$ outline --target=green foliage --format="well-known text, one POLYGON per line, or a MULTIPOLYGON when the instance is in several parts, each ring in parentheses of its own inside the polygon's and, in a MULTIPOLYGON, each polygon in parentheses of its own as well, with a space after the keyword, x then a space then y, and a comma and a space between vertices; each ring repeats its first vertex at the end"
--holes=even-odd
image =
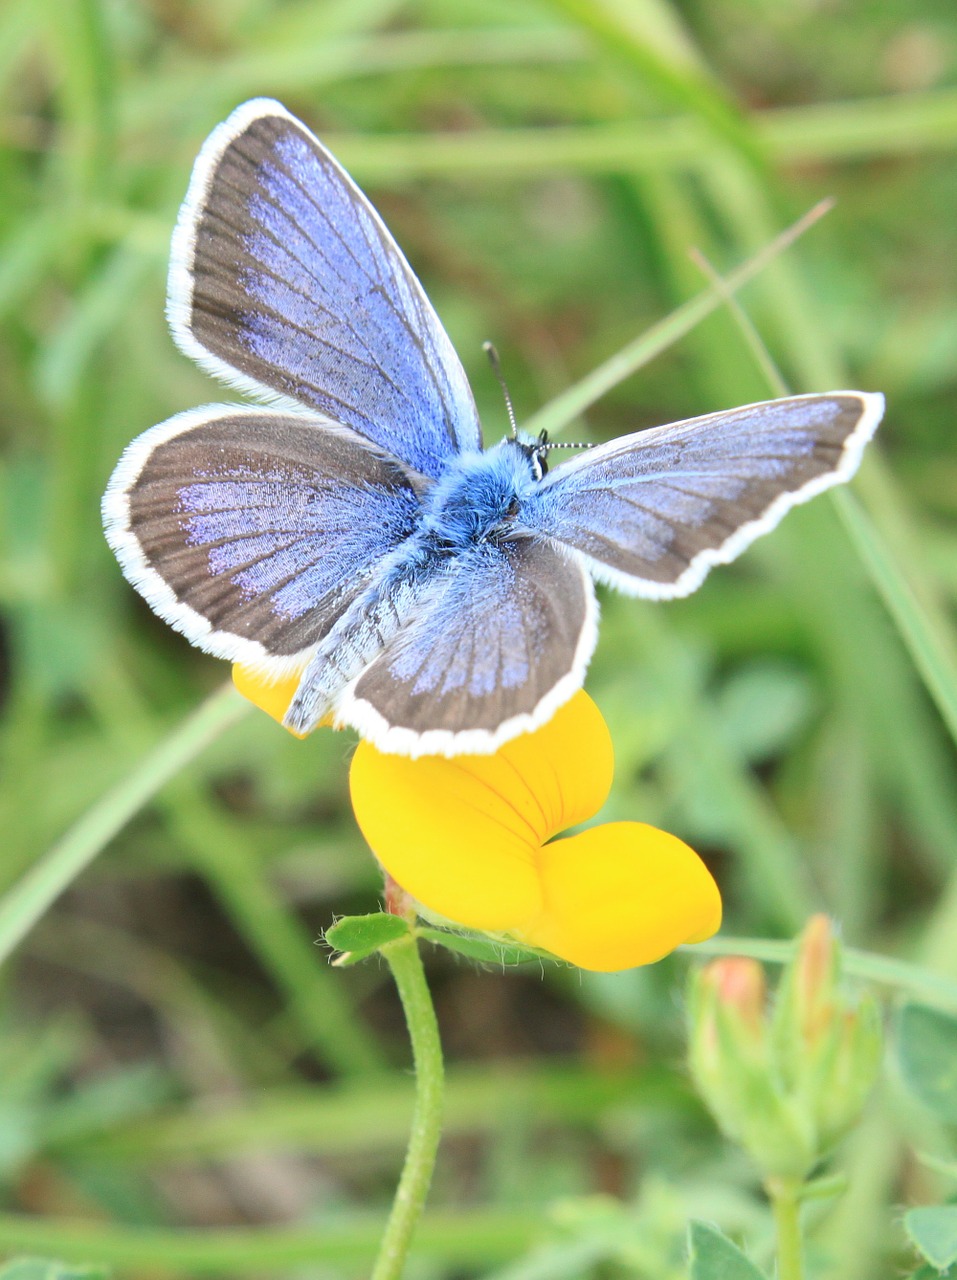
POLYGON ((712 1225, 701 1222, 692 1222, 689 1228, 690 1280, 763 1280, 763 1274, 731 1240, 712 1225))
MULTIPOLYGON (((340 953, 333 962, 338 967, 348 967, 370 957, 390 942, 407 935, 410 931, 410 924, 401 917, 382 913, 362 916, 344 917, 324 932, 324 938, 327 944, 340 953)), ((452 953, 482 964, 504 967, 550 959, 532 949, 483 936, 420 925, 414 930, 417 936, 452 953)))
POLYGON ((345 917, 325 931, 325 940, 328 945, 340 953, 335 962, 337 966, 348 966, 359 962, 378 952, 384 945, 410 934, 410 925, 406 920, 398 916, 380 913, 370 915, 345 917))
POLYGON ((17 1258, 0 1267, 0 1280, 108 1280, 108 1271, 98 1268, 84 1266, 80 1267, 38 1258, 17 1258))
MULTIPOLYGON (((0 7, 0 763, 0 958, 0 1249, 107 1262, 125 1276, 367 1274, 398 1167, 411 1102, 407 1049, 383 964, 331 969, 319 940, 338 917, 374 910, 382 886, 347 808, 348 738, 323 731, 302 744, 220 691, 227 672, 152 619, 123 581, 99 531, 98 497, 120 451, 137 432, 192 404, 231 398, 172 348, 162 314, 169 235, 199 143, 243 97, 272 93, 309 121, 376 200, 428 289, 466 365, 490 440, 505 430, 501 398, 480 346, 496 340, 522 422, 579 415, 567 438, 598 439, 771 394, 728 308, 688 305, 707 283, 689 246, 727 275, 825 195, 836 207, 739 296, 794 390, 854 385, 886 391, 890 412, 850 497, 817 499, 688 600, 660 606, 605 594, 600 645, 588 681, 616 739, 616 784, 602 820, 640 818, 672 829, 704 852, 725 892, 727 931, 749 940, 790 938, 814 909, 841 921, 852 975, 956 1013, 957 935, 954 605, 957 600, 957 290, 957 49, 948 5, 932 0, 869 5, 591 0, 212 0, 201 5, 9 0, 0 7)), ((561 1273, 562 1257, 656 1280, 680 1275, 686 1219, 716 1221, 772 1272, 768 1207, 690 1093, 681 1062, 680 958, 634 974, 590 975, 536 962, 498 943, 422 929, 452 1063, 446 1111, 450 1141, 417 1244, 416 1275, 561 1273), (547 1236, 542 1224, 555 1203, 593 1207, 547 1236), (595 1188, 611 1189, 618 1218, 593 1206, 595 1188)), ((921 1200, 952 1194, 952 1018, 909 1005, 898 1038, 903 1076, 931 1110, 905 1122, 881 1101, 834 1157, 851 1190, 808 1212, 821 1280, 863 1280, 912 1268, 896 1209, 912 1144, 940 1158, 922 1172, 921 1200)))
POLYGON ((957 1204, 931 1207, 919 1207, 908 1210, 904 1216, 904 1226, 909 1240, 924 1258, 941 1273, 957 1263, 957 1204))
POLYGON ((957 1123, 957 1018, 937 1010, 914 1004, 906 1004, 898 1015, 897 1051, 902 1077, 920 1100, 942 1119, 950 1123, 957 1123))

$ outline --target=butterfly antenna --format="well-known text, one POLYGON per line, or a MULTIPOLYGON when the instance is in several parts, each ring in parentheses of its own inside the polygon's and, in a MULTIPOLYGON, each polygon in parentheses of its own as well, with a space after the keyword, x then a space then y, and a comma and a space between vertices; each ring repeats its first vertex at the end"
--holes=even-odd
POLYGON ((517 437, 517 423, 510 395, 502 372, 498 353, 495 347, 490 341, 483 342, 483 348, 488 358, 494 374, 500 385, 504 397, 513 439, 517 437))
POLYGON ((595 442, 573 442, 545 440, 544 445, 548 450, 564 448, 577 449, 589 449, 595 446, 595 442))

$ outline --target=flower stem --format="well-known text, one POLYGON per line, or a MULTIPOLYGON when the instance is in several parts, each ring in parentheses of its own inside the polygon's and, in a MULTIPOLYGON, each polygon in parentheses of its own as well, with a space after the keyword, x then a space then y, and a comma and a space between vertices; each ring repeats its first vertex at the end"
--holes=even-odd
POLYGON ((770 1198, 777 1232, 777 1280, 804 1280, 803 1247, 799 1216, 802 1184, 798 1179, 777 1177, 767 1179, 766 1190, 770 1198))
POLYGON ((390 967, 400 995, 411 1040, 416 1080, 416 1094, 410 1137, 404 1166, 387 1225, 370 1280, 397 1280, 401 1275, 413 1233, 423 1210, 430 1184, 441 1130, 443 1091, 443 1062, 437 1022, 415 936, 410 932, 409 936, 387 944, 380 950, 390 967))

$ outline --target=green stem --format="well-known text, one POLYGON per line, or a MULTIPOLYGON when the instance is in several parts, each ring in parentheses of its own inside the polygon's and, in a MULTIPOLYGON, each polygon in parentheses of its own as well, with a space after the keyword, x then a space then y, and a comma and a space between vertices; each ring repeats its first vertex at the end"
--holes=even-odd
POLYGON ((804 1275, 803 1254, 803 1244, 800 1227, 801 1181, 796 1179, 768 1178, 766 1188, 770 1199, 777 1232, 777 1280, 803 1280, 804 1275))
POLYGON ((213 694, 116 786, 100 798, 48 852, 0 899, 0 962, 5 960, 56 899, 136 813, 175 775, 251 708, 229 684, 213 694))
MULTIPOLYGON (((200 1276, 260 1277, 310 1267, 340 1268, 352 1275, 362 1275, 382 1225, 366 1213, 339 1214, 306 1226, 198 1228, 160 1228, 23 1214, 0 1214, 0 1257, 25 1253, 47 1255, 81 1264, 93 1261, 127 1273, 197 1280, 200 1276)), ((533 1209, 489 1209, 449 1210, 425 1215, 416 1239, 416 1255, 433 1263, 433 1274, 484 1272, 529 1250, 541 1232, 541 1215, 533 1209)))
POLYGON ((851 491, 844 490, 833 495, 840 516, 862 562, 893 620, 913 662, 953 740, 957 743, 957 657, 949 623, 940 606, 933 598, 922 597, 906 570, 907 563, 889 542, 851 491))
MULTIPOLYGON (((935 1006, 957 1012, 957 981, 915 964, 855 948, 846 948, 841 951, 844 971, 851 975, 905 992, 935 1006)), ((690 955, 722 956, 726 955, 745 956, 769 963, 788 963, 796 952, 796 942, 729 936, 717 936, 704 942, 684 946, 678 949, 690 955)))
POLYGON ((748 260, 727 275, 718 286, 713 286, 690 299, 617 352, 534 414, 523 424, 524 430, 533 435, 544 429, 550 434, 557 434, 609 391, 687 334, 706 317, 726 303, 728 295, 741 288, 795 241, 831 207, 831 202, 825 201, 817 205, 748 260))
POLYGON ((411 1040, 416 1080, 416 1094, 410 1137, 403 1169, 388 1222, 370 1280, 399 1280, 413 1234, 423 1210, 431 1181, 441 1129, 443 1097, 443 1062, 437 1022, 415 935, 409 936, 383 946, 382 953, 390 967, 400 995, 411 1040))
MULTIPOLYGON (((705 171, 714 160, 714 140, 688 112, 657 119, 654 131, 635 118, 583 125, 490 129, 470 132, 324 135, 324 142, 347 166, 348 170, 368 184, 408 183, 410 176, 493 175, 499 181, 517 174, 523 177, 572 170, 578 173, 667 174, 705 171)), ((957 138, 957 91, 948 89, 923 93, 898 93, 850 102, 824 103, 751 112, 749 119, 759 146, 778 165, 818 163, 876 156, 915 155, 927 151, 953 152, 957 138)), ((164 80, 162 99, 134 106, 138 120, 168 109, 169 81, 164 80)))

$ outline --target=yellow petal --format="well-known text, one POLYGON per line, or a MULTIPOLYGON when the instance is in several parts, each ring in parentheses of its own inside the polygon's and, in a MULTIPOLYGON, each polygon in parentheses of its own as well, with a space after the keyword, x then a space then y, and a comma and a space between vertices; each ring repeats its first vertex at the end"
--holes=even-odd
POLYGON ((607 800, 613 780, 614 756, 610 732, 596 704, 583 690, 579 691, 539 729, 510 740, 492 756, 471 757, 476 772, 487 775, 496 787, 516 800, 527 792, 529 797, 529 811, 541 843, 571 826, 593 817, 607 800))
MULTIPOLYGON (((292 675, 273 681, 250 668, 246 668, 237 664, 232 667, 232 680, 238 692, 281 724, 299 684, 302 674, 302 669, 292 675)), ((320 721, 320 725, 328 725, 332 723, 330 716, 320 721)), ((308 736, 289 730, 295 736, 301 738, 308 736)))
POLYGON ((469 928, 504 932, 539 914, 542 906, 538 861, 543 842, 556 832, 595 814, 607 796, 613 772, 612 746, 606 725, 590 697, 579 691, 543 728, 512 740, 492 755, 409 758, 381 753, 367 741, 360 742, 351 767, 350 786, 356 819, 371 849, 391 876, 415 899, 434 912, 469 928))
POLYGON ((721 924, 721 900, 716 884, 697 854, 676 837, 643 823, 619 822, 595 827, 575 836, 553 842, 541 850, 539 864, 543 904, 540 915, 512 933, 520 941, 540 947, 586 970, 613 971, 657 961, 680 944, 710 937, 721 924))

